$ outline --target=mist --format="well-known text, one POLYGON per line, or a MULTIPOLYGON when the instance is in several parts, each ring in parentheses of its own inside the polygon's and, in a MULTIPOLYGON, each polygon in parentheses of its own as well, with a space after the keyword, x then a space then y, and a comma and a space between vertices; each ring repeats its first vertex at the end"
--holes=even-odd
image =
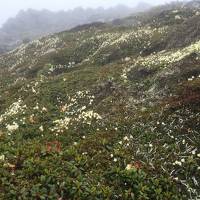
MULTIPOLYGON (((85 7, 83 8, 92 7, 90 8, 102 7, 106 8, 118 5, 119 4, 128 5, 126 6, 132 7, 136 6, 140 1, 140 0, 97 0, 83 0, 85 1, 79 0, 72 0, 74 1, 66 0, 56 0, 58 1, 52 0, 18 0, 12 1, 14 0, 9 0, 3 1, 5 0, 0 0, 1 1, 0 14, 0 26, 4 23, 5 23, 8 18, 13 17, 21 10, 26 10, 30 8, 38 10, 45 9, 51 10, 52 11, 67 10, 72 9, 76 7, 85 7)), ((154 5, 162 4, 165 3, 170 2, 170 0, 145 0, 144 2, 154 5)))

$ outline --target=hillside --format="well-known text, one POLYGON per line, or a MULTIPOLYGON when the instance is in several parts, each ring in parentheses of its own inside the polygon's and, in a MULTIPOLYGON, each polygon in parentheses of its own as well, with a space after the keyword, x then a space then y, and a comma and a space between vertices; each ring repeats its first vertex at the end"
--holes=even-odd
POLYGON ((6 54, 0 56, 0 200, 20 199, 97 200, 107 199, 116 200, 140 200, 144 199, 177 200, 200 199, 200 139, 199 135, 200 127, 200 44, 199 31, 200 11, 198 7, 188 6, 181 6, 176 9, 172 8, 150 11, 144 15, 133 16, 113 23, 94 23, 77 27, 69 31, 65 31, 39 39, 23 45, 6 54), (129 24, 134 21, 134 26, 129 24))
POLYGON ((150 4, 142 3, 135 6, 137 7, 132 8, 122 5, 117 6, 105 9, 101 8, 91 9, 93 8, 84 9, 80 7, 73 9, 73 10, 53 12, 54 11, 44 10, 39 11, 37 10, 29 9, 25 11, 23 10, 18 13, 16 17, 8 19, 6 23, 0 29, 0 53, 3 53, 16 47, 23 43, 27 43, 27 42, 49 34, 55 33, 73 28, 79 25, 95 22, 105 22, 112 21, 113 19, 126 17, 134 13, 144 11, 150 8, 150 4))

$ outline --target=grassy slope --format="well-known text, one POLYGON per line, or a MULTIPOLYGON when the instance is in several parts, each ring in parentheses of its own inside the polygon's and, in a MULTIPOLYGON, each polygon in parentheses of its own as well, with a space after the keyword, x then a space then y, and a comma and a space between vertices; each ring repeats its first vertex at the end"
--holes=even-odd
POLYGON ((190 44, 186 43, 180 48, 178 43, 173 39, 171 44, 166 46, 169 37, 175 29, 195 15, 195 11, 183 11, 169 11, 152 17, 152 19, 142 21, 141 25, 133 27, 125 27, 109 25, 94 26, 65 32, 30 43, 0 57, 0 161, 0 199, 147 199, 186 199, 198 196, 200 176, 199 121, 199 98, 200 92, 199 85, 200 79, 199 58, 200 46, 196 36, 190 44))

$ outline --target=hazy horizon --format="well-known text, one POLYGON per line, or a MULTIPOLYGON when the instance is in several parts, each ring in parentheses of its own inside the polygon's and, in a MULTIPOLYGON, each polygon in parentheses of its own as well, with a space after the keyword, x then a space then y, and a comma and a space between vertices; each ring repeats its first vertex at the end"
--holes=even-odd
POLYGON ((118 5, 119 4, 125 5, 131 7, 132 7, 136 6, 139 2, 143 2, 155 5, 166 3, 171 1, 173 0, 135 0, 124 0, 122 3, 122 0, 94 0, 96 1, 90 0, 83 0, 85 1, 75 0, 71 1, 67 0, 57 0, 56 2, 53 0, 15 0, 15 2, 12 1, 14 0, 6 0, 8 1, 1 2, 0 13, 0 28, 10 17, 15 17, 17 13, 21 10, 34 9, 38 10, 47 9, 52 11, 67 10, 77 8, 75 7, 92 8, 102 7, 106 8, 118 5))

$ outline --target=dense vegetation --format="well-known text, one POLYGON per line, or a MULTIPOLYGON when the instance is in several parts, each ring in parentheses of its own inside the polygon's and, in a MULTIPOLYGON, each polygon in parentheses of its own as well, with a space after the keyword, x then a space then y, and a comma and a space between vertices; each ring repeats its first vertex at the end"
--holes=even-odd
POLYGON ((193 25, 200 20, 199 8, 181 7, 177 9, 172 8, 148 13, 142 17, 124 19, 115 24, 106 24, 98 23, 82 26, 75 29, 50 36, 25 44, 14 50, 0 57, 0 199, 55 199, 60 200, 81 199, 141 200, 145 199, 172 200, 198 199, 200 195, 200 139, 199 135, 200 127, 199 105, 200 101, 200 53, 199 28, 193 25), (183 31, 190 28, 195 34, 191 33, 189 39, 183 31), (181 37, 181 46, 179 38, 175 36, 176 30, 181 37), (133 21, 137 21, 134 26, 126 25, 133 21))

